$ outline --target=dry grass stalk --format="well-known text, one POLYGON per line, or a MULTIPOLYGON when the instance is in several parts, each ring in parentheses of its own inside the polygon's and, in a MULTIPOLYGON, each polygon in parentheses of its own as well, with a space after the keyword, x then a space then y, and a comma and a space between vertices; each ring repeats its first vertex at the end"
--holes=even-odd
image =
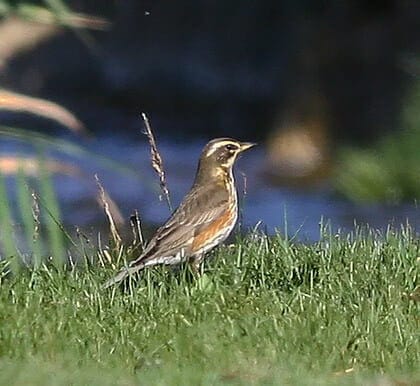
POLYGON ((172 212, 172 208, 168 186, 167 186, 165 173, 163 165, 163 161, 157 148, 157 146, 150 124, 148 119, 145 113, 142 113, 142 118, 144 122, 145 128, 144 134, 148 137, 151 152, 151 156, 152 166, 158 175, 160 183, 160 187, 162 192, 165 197, 166 201, 171 212, 172 212))
POLYGON ((245 173, 241 171, 240 170, 240 174, 242 178, 243 182, 242 189, 242 194, 244 198, 247 194, 247 177, 245 173))
POLYGON ((144 240, 141 227, 141 223, 139 215, 137 210, 135 210, 135 213, 130 217, 130 221, 133 234, 133 245, 137 245, 139 243, 142 248, 144 245, 144 240))
POLYGON ((40 226, 40 212, 37 195, 34 191, 31 192, 32 200, 32 216, 34 221, 33 236, 33 240, 35 243, 39 236, 40 226))
MULTIPOLYGON (((107 249, 103 249, 100 251, 102 251, 101 255, 103 255, 106 259, 108 264, 113 265, 112 262, 113 259, 112 258, 108 250, 107 249)), ((105 266, 103 260, 102 258, 102 266, 105 266)))
POLYGON ((77 117, 68 110, 61 106, 53 102, 37 98, 35 98, 12 92, 2 89, 0 89, 0 109, 17 112, 26 112, 54 120, 73 131, 79 134, 86 134, 85 128, 81 121, 77 119, 77 117))
POLYGON ((334 376, 341 376, 348 375, 355 372, 355 370, 352 366, 351 368, 349 368, 339 371, 333 373, 334 376))
POLYGON ((100 194, 100 198, 106 215, 109 223, 111 236, 115 246, 118 250, 121 245, 122 241, 121 235, 120 236, 116 226, 112 212, 110 208, 110 199, 99 180, 98 176, 95 174, 95 179, 99 189, 100 194))
POLYGON ((97 235, 98 240, 97 244, 98 246, 97 250, 97 254, 98 260, 100 264, 103 268, 107 265, 105 263, 105 259, 107 260, 107 264, 110 264, 112 268, 116 268, 116 267, 112 262, 112 260, 108 260, 105 255, 104 252, 106 250, 102 245, 102 239, 101 234, 99 231, 97 235))
POLYGON ((107 192, 104 189, 103 194, 100 190, 98 197, 97 195, 97 201, 100 206, 103 206, 103 198, 104 198, 108 205, 108 209, 112 216, 116 225, 118 226, 122 226, 126 223, 123 216, 117 205, 107 192))

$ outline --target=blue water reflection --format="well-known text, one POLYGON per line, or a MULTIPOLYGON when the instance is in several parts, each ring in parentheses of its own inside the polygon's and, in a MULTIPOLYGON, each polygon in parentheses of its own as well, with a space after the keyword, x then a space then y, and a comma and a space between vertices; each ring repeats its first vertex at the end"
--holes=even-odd
MULTIPOLYGON (((260 223, 260 227, 272 233, 277 230, 290 236, 297 234, 298 240, 313 241, 319 239, 319 223, 329 221, 333 229, 352 230, 355 224, 368 224, 376 228, 385 229, 390 223, 397 226, 408 222, 417 229, 420 223, 419 209, 413 205, 387 206, 378 204, 361 206, 353 204, 336 197, 328 185, 312 190, 295 190, 288 188, 270 186, 263 175, 264 159, 264 147, 262 143, 259 148, 244 155, 239 161, 235 171, 240 199, 242 203, 242 230, 260 223), (246 188, 244 188, 244 173, 246 177, 246 188)), ((93 158, 75 161, 91 180, 91 186, 68 177, 61 176, 56 178, 58 194, 63 205, 65 223, 83 226, 95 229, 95 224, 103 223, 105 219, 101 210, 94 202, 93 195, 95 188, 92 176, 97 173, 104 186, 121 209, 126 219, 136 208, 144 222, 157 225, 164 221, 169 215, 169 211, 164 200, 159 200, 160 193, 156 176, 150 166, 150 157, 149 148, 146 142, 111 137, 107 136, 85 144, 92 153, 106 155, 135 170, 136 174, 127 174, 105 167, 93 158)), ((191 185, 200 151, 206 140, 197 140, 186 143, 175 143, 167 139, 161 139, 158 144, 164 160, 168 183, 174 206, 178 204, 191 185)))

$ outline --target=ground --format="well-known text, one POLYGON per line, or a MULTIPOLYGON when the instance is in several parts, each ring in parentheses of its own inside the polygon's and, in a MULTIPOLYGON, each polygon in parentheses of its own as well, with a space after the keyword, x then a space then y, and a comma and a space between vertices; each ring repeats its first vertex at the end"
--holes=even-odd
POLYGON ((420 249, 418 237, 407 227, 396 232, 390 230, 384 236, 370 229, 346 235, 325 234, 320 242, 308 246, 280 236, 268 237, 262 234, 254 234, 216 250, 212 259, 205 264, 203 277, 195 281, 187 266, 175 271, 163 267, 147 270, 135 285, 103 291, 101 286, 116 270, 91 258, 87 264, 63 271, 50 266, 24 270, 17 275, 2 278, 0 298, 0 384, 19 385, 280 385, 419 385, 419 309, 417 293, 420 249))

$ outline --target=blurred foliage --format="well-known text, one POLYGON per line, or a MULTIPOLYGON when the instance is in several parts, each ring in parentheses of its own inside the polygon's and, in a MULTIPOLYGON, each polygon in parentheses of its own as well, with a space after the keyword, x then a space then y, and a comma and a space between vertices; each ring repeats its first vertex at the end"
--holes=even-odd
MULTIPOLYGON (((93 157, 106 166, 113 167, 123 172, 129 170, 117 163, 102 156, 97 156, 70 141, 60 139, 55 136, 0 124, 0 136, 9 140, 17 140, 31 145, 37 155, 33 156, 13 154, 3 149, 0 153, 0 260, 8 260, 7 272, 17 273, 23 263, 38 267, 50 258, 55 265, 62 266, 67 262, 67 249, 72 240, 61 225, 61 211, 52 179, 53 174, 62 174, 77 178, 79 182, 92 185, 93 180, 77 167, 54 159, 52 155, 45 157, 44 152, 57 152, 75 157, 80 156, 93 157)), ((80 28, 99 28, 106 23, 103 19, 72 12, 62 0, 26 1, 10 1, 0 0, 0 16, 4 21, 24 19, 40 23, 80 28)), ((0 111, 19 113, 29 113, 52 120, 79 135, 87 135, 83 123, 70 111, 54 102, 9 91, 0 87, 0 111)), ((18 54, 25 47, 17 37, 15 29, 12 34, 2 34, 2 45, 14 45, 10 51, 13 55, 18 54)), ((20 31, 25 41, 32 41, 33 36, 28 36, 20 31)), ((118 208, 114 205, 113 210, 119 215, 118 208)))
POLYGON ((45 17, 49 14, 53 14, 58 19, 61 17, 66 16, 71 12, 64 2, 60 0, 31 1, 8 0, 0 0, 0 16, 6 16, 15 15, 37 21, 44 16, 45 17))
POLYGON ((420 80, 416 80, 411 87, 405 99, 401 116, 401 129, 386 136, 377 142, 372 149, 341 149, 335 181, 336 190, 351 200, 359 202, 376 202, 397 203, 405 201, 412 201, 420 198, 420 80))
POLYGON ((2 259, 7 259, 9 263, 6 270, 16 274, 24 264, 39 267, 42 262, 50 259, 57 267, 61 267, 66 261, 66 251, 69 238, 60 224, 61 215, 59 206, 48 169, 45 165, 45 159, 41 155, 39 159, 41 175, 35 179, 29 179, 21 168, 18 173, 15 183, 16 195, 9 195, 7 187, 9 181, 0 173, 0 220, 0 224, 2 231, 0 235, 0 243, 2 259))
MULTIPOLYGON (((59 170, 51 170, 51 160, 47 160, 42 156, 30 158, 24 158, 16 154, 0 153, 1 158, 0 169, 0 225, 1 229, 0 240, 0 259, 8 259, 9 263, 7 270, 16 273, 23 263, 38 267, 44 259, 50 256, 54 256, 53 262, 60 267, 65 261, 66 237, 60 224, 61 218, 59 205, 50 176, 50 172, 63 172, 59 170), (9 184, 11 176, 14 180, 14 185, 9 184), (9 194, 12 189, 14 194, 9 194)), ((51 119, 77 132, 83 130, 83 126, 73 114, 61 106, 48 101, 14 93, 0 88, 0 110, 10 111, 20 113, 28 112, 51 119)), ((42 2, 28 2, 0 0, 0 17, 6 18, 12 16, 37 21, 61 24, 61 20, 66 20, 72 14, 61 0, 50 0, 42 2)), ((0 132, 3 137, 14 138, 26 132, 18 128, 11 128, 4 126, 0 126, 0 132)), ((41 135, 33 132, 27 132, 27 136, 20 139, 38 147, 38 154, 41 144, 34 139, 41 135)), ((3 44, 9 44, 8 36, 3 36, 3 44)), ((55 142, 54 137, 46 136, 50 141, 55 142)))
POLYGON ((24 1, 14 0, 0 0, 0 17, 16 16, 30 20, 42 23, 58 25, 63 25, 74 28, 104 29, 108 27, 109 23, 105 19, 94 16, 74 12, 67 6, 65 1, 61 0, 24 1))

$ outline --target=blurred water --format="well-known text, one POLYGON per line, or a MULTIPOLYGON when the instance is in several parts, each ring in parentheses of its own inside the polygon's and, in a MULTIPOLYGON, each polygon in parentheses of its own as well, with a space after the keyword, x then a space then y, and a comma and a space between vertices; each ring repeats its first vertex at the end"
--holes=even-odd
MULTIPOLYGON (((325 223, 329 221, 333 229, 351 230, 356 224, 368 224, 376 228, 384 229, 390 224, 397 226, 409 222, 414 228, 419 229, 420 221, 419 210, 414 204, 397 206, 374 205, 358 206, 335 197, 329 186, 306 191, 270 186, 263 176, 264 156, 264 145, 249 151, 239 160, 235 171, 241 204, 242 230, 257 225, 271 233, 277 230, 304 241, 316 241, 319 237, 319 225, 321 221, 325 223), (244 186, 244 174, 246 179, 246 190, 244 186)), ((106 224, 105 217, 102 210, 94 198, 96 188, 93 175, 97 173, 103 185, 120 208, 127 220, 136 208, 143 221, 156 227, 170 215, 165 201, 158 200, 160 193, 156 176, 150 166, 150 156, 148 144, 143 139, 141 134, 136 133, 137 142, 130 138, 108 134, 103 137, 81 143, 92 155, 88 157, 77 158, 54 154, 62 160, 76 164, 86 175, 86 179, 81 180, 73 177, 63 176, 55 176, 55 183, 59 199, 62 204, 64 222, 68 228, 79 226, 90 231, 93 235, 106 224), (93 154, 102 155, 115 160, 134 170, 132 174, 119 171, 104 165, 93 154)), ((163 157, 173 204, 177 206, 192 184, 198 158, 206 139, 176 143, 162 138, 158 144, 163 157)), ((10 142, 3 146, 11 152, 26 152, 27 148, 18 143, 10 142)))
MULTIPOLYGON (((69 138, 90 151, 92 155, 77 158, 54 152, 53 157, 76 164, 84 173, 85 179, 57 175, 55 182, 67 227, 81 226, 94 234, 107 224, 104 214, 94 197, 97 190, 93 177, 96 173, 127 219, 136 208, 144 221, 153 225, 161 224, 169 215, 165 202, 160 201, 157 179, 150 166, 149 148, 140 133, 139 108, 151 114, 154 127, 164 129, 169 136, 158 141, 164 160, 173 203, 178 204, 191 185, 201 148, 210 138, 197 139, 197 132, 224 135, 246 132, 263 137, 290 113, 310 122, 320 116, 331 137, 344 143, 375 138, 387 130, 395 130, 404 101, 405 85, 412 87, 413 78, 406 79, 404 57, 417 51, 418 35, 411 32, 418 23, 416 2, 404 2, 396 8, 386 2, 373 6, 368 2, 333 2, 314 7, 302 2, 245 3, 241 6, 213 3, 183 7, 178 3, 153 2, 145 7, 142 1, 113 2, 113 7, 95 5, 91 13, 109 12, 112 28, 96 36, 88 47, 70 31, 27 52, 19 53, 0 74, 2 85, 28 94, 47 98, 70 108, 99 137, 94 139, 69 138), (107 167, 95 157, 94 153, 116 160, 136 171, 131 174, 107 167), (195 139, 186 140, 186 133, 195 139)), ((356 205, 337 198, 328 185, 306 191, 270 186, 263 175, 265 147, 261 146, 243 156, 236 169, 239 191, 243 190, 242 172, 246 174, 247 185, 241 208, 243 229, 257 225, 271 233, 277 229, 304 240, 316 240, 319 235, 319 223, 329 221, 334 229, 352 230, 355 222, 381 228, 408 222, 418 229, 420 221, 419 209, 414 206, 356 205)), ((34 121, 24 118, 16 123, 2 113, 2 124, 57 133, 61 128, 51 122, 34 121)), ((32 148, 19 142, 0 139, 0 154, 31 154, 32 148)), ((8 179, 9 189, 13 189, 13 179, 8 179)))

